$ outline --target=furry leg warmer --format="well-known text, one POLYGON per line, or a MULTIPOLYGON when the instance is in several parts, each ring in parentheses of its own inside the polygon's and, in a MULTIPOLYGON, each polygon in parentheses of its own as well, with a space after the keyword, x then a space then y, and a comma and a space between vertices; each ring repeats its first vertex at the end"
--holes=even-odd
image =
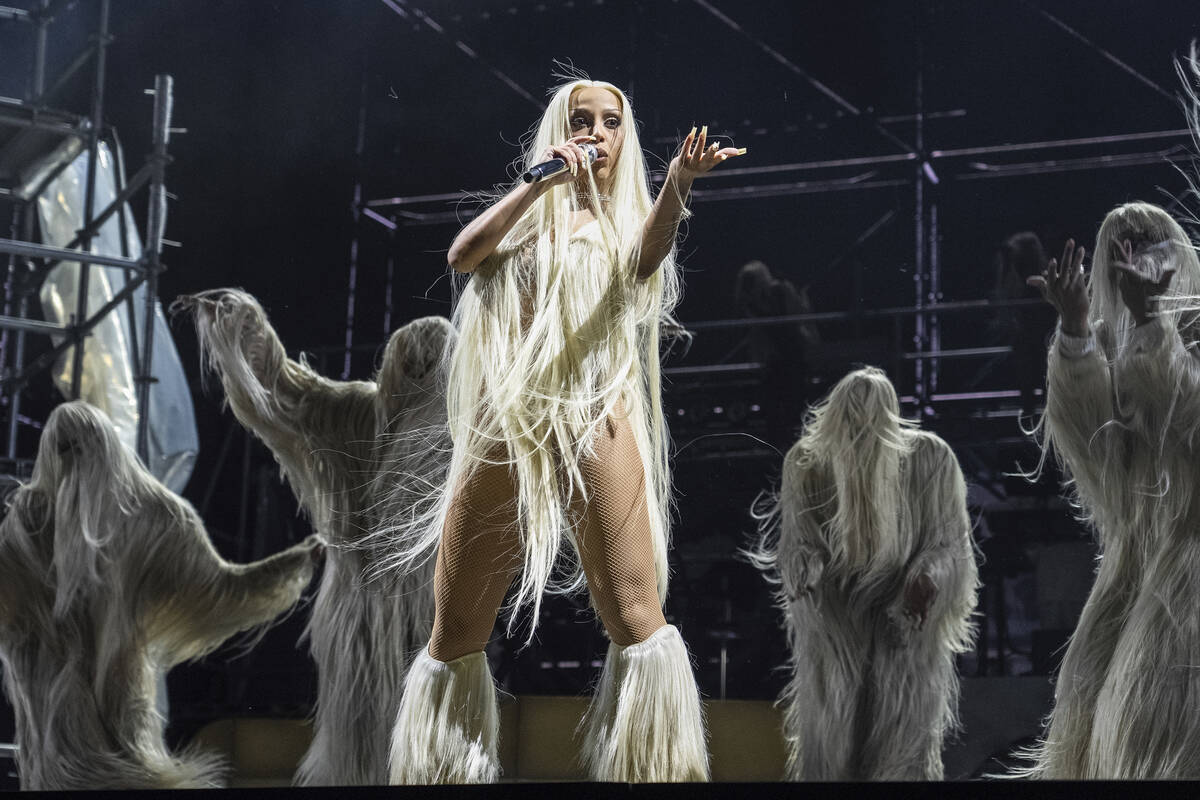
POLYGON ((599 687, 580 727, 584 730, 583 761, 593 780, 616 782, 676 782, 709 780, 709 766, 703 720, 698 692, 687 649, 676 627, 667 624, 642 642, 625 647, 610 644, 599 687))
POLYGON ((426 649, 417 657, 407 676, 392 738, 390 757, 390 784, 483 783, 496 781, 500 773, 497 749, 499 718, 494 684, 484 652, 476 652, 445 663, 433 659, 426 649))

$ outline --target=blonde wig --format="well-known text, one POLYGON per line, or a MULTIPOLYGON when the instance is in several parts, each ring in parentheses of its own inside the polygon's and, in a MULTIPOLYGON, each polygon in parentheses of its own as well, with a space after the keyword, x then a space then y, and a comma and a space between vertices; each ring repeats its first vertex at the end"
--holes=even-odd
POLYGON ((229 404, 238 420, 268 445, 314 526, 329 545, 328 559, 308 627, 311 651, 319 672, 313 743, 301 764, 297 781, 307 785, 366 785, 387 783, 388 743, 408 664, 429 638, 433 615, 432 564, 406 571, 380 569, 395 549, 395 541, 379 534, 384 525, 405 518, 426 518, 419 504, 444 482, 450 454, 445 419, 445 350, 453 345, 454 331, 444 317, 414 319, 390 336, 375 381, 340 382, 323 378, 302 361, 290 360, 258 301, 235 289, 216 289, 178 300, 176 306, 193 309, 204 358, 220 377, 229 404))
POLYGON ((295 603, 312 575, 315 537, 264 560, 246 565, 229 564, 216 553, 194 508, 155 480, 118 438, 110 419, 83 402, 70 402, 53 410, 42 433, 33 478, 9 498, 6 517, 0 525, 0 652, 5 688, 16 712, 19 773, 22 789, 57 790, 210 787, 220 785, 222 769, 217 758, 193 752, 173 756, 164 744, 164 720, 155 708, 158 677, 177 663, 209 653, 233 634, 266 624, 295 603))
POLYGON ((1062 779, 1200 778, 1200 712, 1194 699, 1200 688, 1192 667, 1200 657, 1200 632, 1189 622, 1200 602, 1193 575, 1200 556, 1194 537, 1200 526, 1200 504, 1196 492, 1200 414, 1200 369, 1196 304, 1200 282, 1200 263, 1184 230, 1162 209, 1147 203, 1128 203, 1110 211, 1099 230, 1089 285, 1091 331, 1086 339, 1057 334, 1049 349, 1046 410, 1041 425, 1044 453, 1054 452, 1079 515, 1096 533, 1102 554, 1096 579, 1062 663, 1044 741, 1031 754, 1035 765, 1022 774, 1062 779), (1155 317, 1137 328, 1122 301, 1113 264, 1125 239, 1133 243, 1135 268, 1155 279, 1169 269, 1176 273, 1155 317))
POLYGON ((437 503, 435 521, 409 521, 399 527, 415 531, 421 539, 398 560, 401 565, 426 558, 436 549, 443 520, 456 491, 482 463, 509 463, 518 487, 515 514, 525 554, 524 568, 513 596, 510 629, 518 608, 532 605, 534 625, 544 589, 577 589, 582 579, 576 556, 564 561, 564 540, 576 551, 569 501, 587 494, 580 466, 602 421, 622 403, 629 417, 645 473, 660 598, 666 594, 669 501, 668 440, 660 400, 659 328, 678 300, 679 284, 673 250, 645 280, 636 277, 643 229, 652 205, 646 168, 629 99, 612 84, 574 79, 556 90, 525 151, 524 164, 531 167, 549 147, 570 137, 570 101, 575 92, 585 87, 603 87, 619 100, 625 139, 612 171, 606 199, 600 198, 593 174, 587 172, 587 194, 597 219, 571 235, 571 213, 581 208, 574 183, 552 187, 536 200, 462 288, 452 317, 460 338, 449 367, 447 406, 454 451, 448 479, 437 503))
POLYGON ((866 368, 847 375, 809 415, 805 433, 786 455, 779 501, 760 515, 760 539, 750 558, 779 587, 777 598, 789 639, 791 678, 780 700, 789 752, 786 777, 790 780, 939 780, 942 776, 941 750, 944 736, 957 725, 958 680, 953 657, 971 647, 975 631, 970 619, 978 585, 965 485, 957 460, 945 442, 900 417, 894 388, 880 369, 866 368), (905 588, 923 576, 936 592, 923 627, 904 612, 905 588))

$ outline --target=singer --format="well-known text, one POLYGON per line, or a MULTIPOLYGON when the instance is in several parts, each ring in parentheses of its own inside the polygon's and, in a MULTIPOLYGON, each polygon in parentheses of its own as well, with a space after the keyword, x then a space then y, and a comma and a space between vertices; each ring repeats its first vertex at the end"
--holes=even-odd
POLYGON ((391 744, 392 783, 483 782, 498 778, 498 719, 493 681, 483 652, 506 593, 514 582, 508 630, 522 607, 532 611, 531 638, 544 589, 566 591, 585 586, 611 641, 600 684, 583 725, 584 761, 592 778, 607 781, 697 781, 710 775, 699 700, 684 641, 661 613, 667 581, 669 479, 659 371, 659 334, 680 294, 674 242, 693 179, 743 151, 707 142, 706 129, 690 131, 670 165, 664 185, 653 204, 631 105, 622 91, 607 83, 574 79, 556 89, 523 160, 523 171, 557 157, 569 166, 559 175, 513 187, 457 235, 447 255, 456 273, 470 273, 453 312, 459 336, 447 381, 448 418, 454 446, 450 471, 432 519, 399 521, 397 535, 417 537, 396 566, 405 569, 436 550, 435 618, 431 641, 409 672, 391 744), (596 148, 594 164, 583 150, 584 143, 596 148))

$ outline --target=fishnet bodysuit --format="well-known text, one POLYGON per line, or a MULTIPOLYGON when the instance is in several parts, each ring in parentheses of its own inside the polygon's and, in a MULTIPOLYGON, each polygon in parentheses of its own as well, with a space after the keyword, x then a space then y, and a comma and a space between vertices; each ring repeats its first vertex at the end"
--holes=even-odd
MULTIPOLYGON (((615 414, 607 419, 597 435, 593 454, 580 464, 590 502, 576 501, 570 510, 580 521, 577 535, 581 561, 594 604, 612 642, 624 646, 643 641, 666 623, 659 603, 643 466, 624 407, 618 404, 615 414)), ((489 464, 478 467, 469 483, 458 488, 443 530, 435 571, 435 620, 429 650, 431 657, 444 662, 485 649, 506 592, 524 561, 515 518, 516 486, 507 464, 489 464)))

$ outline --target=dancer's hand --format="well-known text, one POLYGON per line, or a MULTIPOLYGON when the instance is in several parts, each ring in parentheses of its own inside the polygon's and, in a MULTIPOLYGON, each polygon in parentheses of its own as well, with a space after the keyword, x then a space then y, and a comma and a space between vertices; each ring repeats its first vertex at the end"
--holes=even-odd
POLYGON ((314 566, 319 565, 324 559, 326 552, 326 545, 323 539, 317 534, 312 534, 304 539, 299 546, 307 550, 314 566))
POLYGON ((826 565, 827 557, 821 550, 806 544, 799 544, 793 552, 786 569, 781 570, 784 576, 785 588, 790 599, 796 601, 810 597, 820 582, 826 565))
POLYGON ((721 148, 716 141, 709 143, 707 139, 707 126, 703 126, 697 135, 695 126, 685 139, 679 152, 672 161, 669 169, 678 178, 689 182, 698 175, 708 172, 727 159, 744 154, 745 150, 730 146, 721 148))
POLYGON ((898 649, 906 648, 913 642, 916 634, 922 630, 937 594, 936 585, 928 575, 922 573, 907 581, 901 594, 886 609, 883 630, 885 641, 891 646, 898 649))
POLYGON ((1060 317, 1060 324, 1064 333, 1075 336, 1086 336, 1088 332, 1088 321, 1089 303, 1082 264, 1086 248, 1080 247, 1076 251, 1074 239, 1067 239, 1061 261, 1051 259, 1042 275, 1028 277, 1026 283, 1041 290, 1044 299, 1056 308, 1060 317))
POLYGON ((1124 302, 1134 319, 1137 326, 1143 325, 1157 314, 1159 298, 1167 292, 1176 270, 1175 266, 1165 267, 1150 262, 1147 270, 1140 269, 1135 262, 1132 246, 1130 240, 1125 240, 1120 248, 1123 260, 1115 261, 1113 265, 1118 272, 1118 285, 1124 302))
POLYGON ((903 614, 915 623, 916 630, 921 630, 925 623, 930 609, 937 594, 936 586, 929 576, 923 573, 907 583, 904 590, 903 603, 903 614))
POLYGON ((572 137, 562 144, 549 147, 541 155, 538 159, 538 163, 562 157, 570 168, 552 178, 539 182, 544 186, 548 187, 570 183, 576 179, 580 169, 586 169, 589 163, 588 158, 581 145, 595 142, 595 137, 590 134, 572 137))
POLYGON ((826 565, 826 556, 819 549, 806 547, 802 550, 803 568, 803 581, 800 590, 803 595, 808 595, 812 593, 820 582, 826 565))

